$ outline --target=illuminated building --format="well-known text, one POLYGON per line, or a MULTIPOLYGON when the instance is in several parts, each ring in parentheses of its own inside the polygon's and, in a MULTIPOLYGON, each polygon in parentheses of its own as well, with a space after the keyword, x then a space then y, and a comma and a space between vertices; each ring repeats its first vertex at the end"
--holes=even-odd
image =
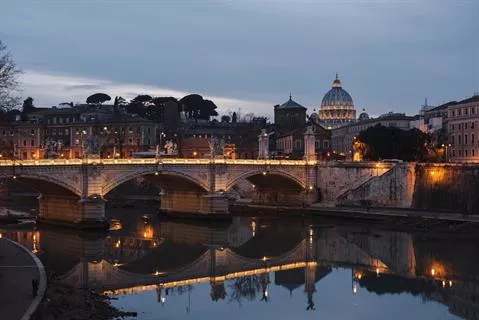
POLYGON ((348 92, 342 88, 342 85, 337 74, 336 78, 333 82, 332 88, 324 95, 320 108, 319 113, 320 124, 329 129, 340 127, 344 125, 352 123, 356 120, 356 112, 352 98, 348 92))

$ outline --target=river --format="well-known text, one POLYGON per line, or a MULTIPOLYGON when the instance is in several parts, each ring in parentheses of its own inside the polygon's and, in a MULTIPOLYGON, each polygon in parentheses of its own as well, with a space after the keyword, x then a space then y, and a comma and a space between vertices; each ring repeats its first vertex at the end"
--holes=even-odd
POLYGON ((38 255, 50 273, 54 273, 60 282, 79 288, 93 289, 112 297, 111 303, 121 310, 137 312, 140 320, 165 319, 210 319, 224 317, 230 319, 430 319, 479 319, 479 260, 477 253, 479 238, 470 233, 437 231, 430 229, 392 230, 368 223, 342 222, 320 219, 311 220, 270 217, 234 217, 232 221, 213 223, 172 220, 164 220, 149 209, 117 209, 108 212, 112 228, 107 232, 77 232, 63 228, 11 226, 0 230, 3 235, 21 243, 38 255))

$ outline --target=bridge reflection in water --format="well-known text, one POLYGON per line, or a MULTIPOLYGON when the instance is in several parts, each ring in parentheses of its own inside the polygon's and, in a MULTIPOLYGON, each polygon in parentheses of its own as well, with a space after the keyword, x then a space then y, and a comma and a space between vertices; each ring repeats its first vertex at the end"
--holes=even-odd
POLYGON ((330 274, 335 267, 351 269, 351 290, 354 295, 362 288, 378 293, 409 293, 447 305, 451 313, 468 318, 479 317, 478 282, 479 260, 476 255, 477 239, 466 240, 440 235, 414 235, 406 233, 380 230, 368 227, 319 225, 307 222, 291 222, 256 219, 234 219, 232 223, 213 225, 195 225, 183 222, 157 221, 155 217, 130 218, 122 229, 109 232, 106 236, 95 234, 76 234, 66 231, 45 229, 40 231, 3 231, 3 235, 13 238, 36 252, 50 271, 54 271, 61 282, 80 288, 91 288, 113 296, 156 290, 158 303, 164 303, 169 290, 191 290, 191 286, 200 283, 209 283, 211 300, 223 300, 228 292, 224 282, 234 281, 233 291, 229 295, 252 295, 251 290, 267 302, 274 272, 274 284, 283 286, 292 291, 301 286, 305 286, 307 310, 315 310, 314 297, 317 283, 330 274))

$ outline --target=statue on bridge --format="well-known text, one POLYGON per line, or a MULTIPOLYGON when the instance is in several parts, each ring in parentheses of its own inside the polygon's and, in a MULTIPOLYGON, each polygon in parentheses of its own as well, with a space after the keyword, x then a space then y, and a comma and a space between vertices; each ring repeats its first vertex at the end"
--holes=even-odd
POLYGON ((174 140, 167 140, 165 145, 164 146, 164 150, 165 148, 166 155, 177 155, 178 153, 177 148, 177 144, 172 141, 174 140))
POLYGON ((218 138, 214 137, 212 137, 209 142, 210 151, 211 157, 222 156, 224 155, 225 140, 223 139, 219 140, 218 138))
POLYGON ((89 156, 99 156, 100 154, 100 140, 98 136, 92 135, 84 139, 83 144, 84 155, 89 156))

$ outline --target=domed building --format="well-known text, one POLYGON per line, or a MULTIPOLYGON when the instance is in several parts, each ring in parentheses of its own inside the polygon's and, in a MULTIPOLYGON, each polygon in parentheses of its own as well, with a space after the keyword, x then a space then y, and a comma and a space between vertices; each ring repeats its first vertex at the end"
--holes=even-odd
POLYGON ((342 85, 337 74, 336 73, 336 78, 333 82, 332 88, 324 95, 320 108, 319 113, 320 124, 329 129, 342 126, 350 123, 356 121, 356 112, 352 98, 348 92, 342 88, 342 85))
POLYGON ((365 112, 365 109, 363 109, 363 112, 359 115, 358 120, 358 122, 365 121, 370 119, 369 115, 365 112))

